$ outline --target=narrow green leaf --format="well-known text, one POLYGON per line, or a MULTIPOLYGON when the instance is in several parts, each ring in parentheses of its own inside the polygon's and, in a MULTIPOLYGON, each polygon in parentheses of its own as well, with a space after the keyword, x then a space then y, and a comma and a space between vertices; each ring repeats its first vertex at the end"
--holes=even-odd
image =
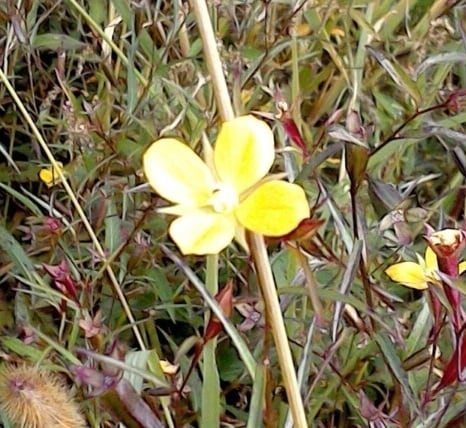
POLYGON ((46 33, 35 36, 32 40, 32 48, 37 49, 48 49, 54 51, 60 50, 71 51, 83 49, 86 47, 86 44, 65 34, 60 34, 46 33))
POLYGON ((385 53, 379 50, 377 50, 367 45, 368 52, 376 59, 379 64, 389 75, 395 83, 400 89, 405 91, 412 97, 416 104, 416 105, 420 105, 422 96, 419 90, 416 85, 415 81, 412 80, 400 65, 396 63, 394 59, 389 59, 385 53))
POLYGON ((108 200, 107 211, 105 219, 105 247, 111 254, 115 252, 119 247, 121 243, 121 222, 116 208, 116 204, 114 198, 109 198, 108 200))
POLYGON ((32 361, 40 361, 43 357, 43 351, 39 350, 32 346, 26 344, 21 340, 15 337, 7 336, 0 337, 0 342, 3 348, 8 351, 12 353, 16 354, 26 359, 30 359, 32 361))
POLYGON ((411 388, 409 384, 407 373, 403 370, 401 361, 392 342, 390 340, 386 334, 382 333, 377 333, 374 337, 376 342, 378 345, 384 359, 390 368, 394 377, 394 380, 400 384, 403 395, 403 400, 408 401, 412 409, 417 409, 417 405, 411 388))
POLYGON ((42 217, 42 212, 38 206, 29 198, 23 193, 19 192, 12 187, 0 182, 0 188, 4 190, 8 193, 19 202, 21 203, 35 215, 39 217, 42 217))
POLYGON ((425 298, 421 300, 423 304, 421 309, 417 315, 416 319, 404 346, 402 352, 403 357, 407 357, 417 351, 422 347, 422 343, 426 341, 427 339, 432 322, 432 315, 428 304, 425 298))
MULTIPOLYGON (((129 366, 136 367, 142 370, 147 370, 148 361, 151 356, 156 351, 152 350, 144 350, 142 351, 136 351, 128 352, 125 356, 125 361, 129 366)), ((143 385, 143 377, 138 374, 134 372, 124 371, 124 378, 130 383, 137 393, 141 392, 143 385)), ((160 368, 159 373, 155 373, 156 376, 163 378, 163 374, 160 368)))
POLYGON ((253 388, 248 417, 247 428, 259 428, 263 426, 263 407, 265 390, 266 374, 266 367, 262 364, 257 364, 256 376, 253 384, 253 388))
POLYGON ((33 280, 35 271, 34 265, 26 253, 23 248, 13 236, 0 224, 0 246, 5 252, 13 264, 13 272, 20 274, 24 276, 29 280, 33 280))
MULTIPOLYGON (((362 240, 356 240, 354 243, 353 248, 348 261, 347 266, 340 285, 339 290, 341 294, 345 295, 349 292, 351 284, 352 284, 358 267, 362 249, 362 240)), ((341 315, 345 304, 339 301, 335 303, 332 324, 332 340, 335 342, 337 338, 341 315)))
POLYGON ((347 253, 351 254, 353 247, 353 241, 351 232, 347 222, 341 212, 335 204, 332 198, 327 192, 326 188, 321 184, 321 189, 322 193, 325 198, 326 203, 333 218, 335 223, 336 228, 340 234, 344 243, 347 253))
POLYGON ((201 415, 200 426, 203 428, 207 428, 220 426, 220 398, 221 392, 216 360, 215 356, 216 342, 216 337, 205 344, 202 353, 203 375, 202 396, 201 415))
POLYGON ((89 0, 88 5, 89 3, 89 14, 90 16, 96 24, 101 25, 105 22, 107 5, 106 6, 106 2, 102 2, 101 0, 89 0))
POLYGON ((123 20, 125 24, 130 28, 134 17, 134 15, 130 7, 130 3, 125 0, 112 0, 112 2, 116 10, 123 20))
POLYGON ((466 63, 466 53, 462 52, 445 52, 430 56, 423 61, 416 69, 414 73, 414 77, 416 78, 427 69, 432 66, 443 63, 466 63))

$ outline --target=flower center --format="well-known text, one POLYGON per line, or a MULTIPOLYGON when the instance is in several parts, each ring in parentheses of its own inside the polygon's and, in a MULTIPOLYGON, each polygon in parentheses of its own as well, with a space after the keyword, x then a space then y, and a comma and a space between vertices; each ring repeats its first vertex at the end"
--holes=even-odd
POLYGON ((226 214, 232 212, 239 202, 238 197, 234 188, 230 185, 224 184, 220 184, 217 189, 215 189, 212 196, 209 201, 215 213, 221 213, 226 214))

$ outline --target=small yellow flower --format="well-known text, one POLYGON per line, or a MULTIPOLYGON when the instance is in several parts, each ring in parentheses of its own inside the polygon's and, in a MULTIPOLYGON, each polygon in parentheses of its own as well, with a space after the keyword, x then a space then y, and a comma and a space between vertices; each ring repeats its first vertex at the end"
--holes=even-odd
POLYGON ((165 375, 173 376, 176 374, 179 369, 179 365, 177 364, 171 364, 169 361, 165 360, 160 360, 160 364, 162 371, 165 375))
MULTIPOLYGON (((48 167, 50 168, 44 168, 39 171, 39 178, 45 183, 48 188, 52 187, 61 183, 61 179, 56 169, 52 166, 48 167)), ((64 175, 66 173, 63 169, 63 165, 61 162, 57 162, 57 165, 60 170, 64 175)))
POLYGON ((393 281, 398 282, 408 287, 420 290, 428 289, 428 283, 438 283, 439 278, 436 272, 438 268, 436 254, 427 246, 425 254, 425 259, 418 255, 418 263, 412 262, 403 262, 395 264, 387 268, 385 272, 393 281))
POLYGON ((430 235, 426 239, 429 245, 433 250, 439 257, 450 257, 456 254, 458 257, 460 252, 461 252, 465 245, 465 232, 457 229, 443 229, 443 230, 435 232, 430 235))
MULTIPOLYGON (((440 284, 440 278, 438 274, 438 268, 437 257, 434 252, 430 247, 427 247, 425 253, 425 259, 418 255, 418 263, 412 262, 401 262, 388 267, 385 272, 390 278, 392 280, 414 289, 423 290, 428 288, 428 283, 436 284, 440 284)), ((466 270, 466 262, 461 262, 459 265, 459 272, 461 273, 466 270)))
POLYGON ((221 128, 217 139, 211 162, 205 163, 188 146, 173 138, 163 138, 153 143, 144 154, 143 161, 145 175, 155 191, 175 205, 159 210, 179 217, 171 223, 169 230, 170 235, 183 254, 195 254, 199 255, 219 253, 235 239, 246 248, 245 229, 268 236, 281 236, 291 231, 305 218, 309 217, 309 206, 304 191, 300 186, 269 177, 264 178, 272 166, 275 157, 273 133, 266 123, 251 116, 243 116, 224 123, 221 128))

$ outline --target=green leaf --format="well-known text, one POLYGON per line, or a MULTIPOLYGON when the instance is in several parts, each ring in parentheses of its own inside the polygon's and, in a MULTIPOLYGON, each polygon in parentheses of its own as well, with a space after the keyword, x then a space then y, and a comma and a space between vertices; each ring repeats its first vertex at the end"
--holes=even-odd
POLYGON ((18 242, 1 224, 0 226, 0 248, 2 248, 9 258, 13 264, 13 272, 24 276, 32 281, 34 279, 35 269, 33 264, 21 245, 18 242))
POLYGON ((101 25, 105 22, 106 14, 106 9, 107 7, 106 2, 102 2, 101 0, 90 0, 89 3, 89 14, 90 16, 96 24, 101 25))
POLYGON ((130 3, 125 0, 112 0, 112 2, 116 10, 123 20, 127 27, 132 27, 132 24, 134 15, 129 5, 130 3))
POLYGON ((263 405, 264 401, 266 377, 267 369, 263 364, 258 364, 257 367, 255 380, 254 381, 252 394, 248 417, 247 428, 259 428, 263 426, 263 405))
POLYGON ((407 373, 403 370, 401 361, 393 344, 385 333, 377 333, 374 337, 385 361, 391 370, 395 381, 398 382, 403 393, 403 400, 409 402, 412 409, 416 409, 417 407, 413 393, 409 383, 407 373))
POLYGON ((47 49, 55 51, 60 50, 71 51, 84 49, 86 46, 86 44, 74 38, 64 34, 45 33, 35 36, 32 41, 32 48, 37 49, 47 49))
POLYGON ((121 244, 121 221, 116 208, 116 204, 114 198, 109 198, 108 200, 107 211, 105 219, 105 246, 108 251, 112 254, 118 249, 121 244))
POLYGON ((220 376, 221 380, 225 382, 232 382, 240 377, 240 375, 244 372, 245 368, 240 359, 238 359, 238 355, 235 349, 230 346, 222 348, 218 350, 218 369, 220 376))
POLYGON ((414 324, 406 341, 402 354, 405 358, 413 354, 421 348, 426 341, 432 324, 432 315, 430 311, 429 305, 425 298, 421 300, 423 304, 415 320, 414 324))
POLYGON ((215 356, 216 342, 216 338, 213 338, 204 345, 202 353, 203 378, 202 393, 201 415, 200 426, 204 428, 207 428, 220 426, 220 396, 221 394, 219 378, 215 356))
MULTIPOLYGON (((154 351, 152 350, 145 350, 141 351, 137 351, 129 352, 125 355, 125 363, 132 367, 136 367, 142 370, 146 370, 148 361, 154 351)), ((137 393, 141 392, 143 385, 143 380, 142 376, 134 372, 126 371, 124 373, 124 378, 130 383, 137 393)), ((160 373, 156 374, 158 376, 163 378, 163 374, 160 369, 160 373)))
POLYGON ((412 80, 400 65, 396 63, 394 59, 389 59, 387 55, 383 52, 375 49, 367 45, 368 52, 376 59, 379 64, 389 75, 395 83, 400 89, 405 91, 412 97, 418 107, 421 102, 422 96, 419 90, 416 85, 415 81, 412 80))
POLYGON ((30 359, 32 361, 40 361, 43 357, 43 351, 39 350, 32 346, 26 344, 21 340, 17 338, 8 336, 0 336, 0 342, 3 348, 26 359, 30 359))
POLYGON ((42 212, 40 208, 36 205, 35 205, 31 199, 24 195, 24 193, 19 192, 10 186, 0 182, 0 188, 4 190, 8 193, 19 202, 21 203, 28 209, 37 217, 42 217, 42 212))

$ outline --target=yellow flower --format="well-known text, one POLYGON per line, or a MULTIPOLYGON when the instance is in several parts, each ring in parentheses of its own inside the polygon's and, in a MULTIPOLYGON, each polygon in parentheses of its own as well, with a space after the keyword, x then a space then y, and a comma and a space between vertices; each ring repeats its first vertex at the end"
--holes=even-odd
POLYGON ((448 258, 455 256, 459 256, 459 254, 465 246, 465 232, 457 229, 444 229, 433 233, 429 236, 426 237, 428 244, 439 257, 448 258))
POLYGON ((425 254, 425 260, 420 256, 418 254, 418 263, 412 262, 403 262, 395 264, 387 268, 385 272, 393 281, 398 282, 408 287, 420 290, 428 289, 428 283, 437 283, 439 278, 436 272, 438 268, 436 254, 427 246, 425 254))
POLYGON ((235 239, 246 248, 245 229, 268 236, 281 236, 293 230, 301 221, 309 216, 309 207, 304 191, 300 186, 269 177, 264 178, 272 166, 275 157, 273 134, 267 124, 251 116, 243 116, 224 123, 219 132, 211 161, 206 164, 188 146, 173 138, 163 138, 153 143, 144 154, 143 161, 145 175, 155 191, 176 205, 159 210, 179 217, 171 223, 169 230, 170 235, 183 254, 214 254, 220 252, 235 239))
MULTIPOLYGON (((438 268, 437 257, 434 252, 430 247, 427 247, 425 253, 425 259, 418 255, 418 263, 412 262, 403 262, 395 264, 387 268, 385 272, 390 278, 392 280, 414 289, 423 290, 428 288, 428 283, 440 284, 440 278, 438 274, 438 268)), ((459 263, 459 272, 461 273, 466 270, 466 262, 459 263)))
MULTIPOLYGON (((61 179, 56 169, 52 166, 48 167, 50 168, 44 168, 39 171, 39 177, 46 185, 49 188, 59 184, 61 181, 61 179)), ((63 174, 67 174, 66 173, 63 169, 63 165, 61 162, 57 162, 57 165, 60 170, 63 174)))

